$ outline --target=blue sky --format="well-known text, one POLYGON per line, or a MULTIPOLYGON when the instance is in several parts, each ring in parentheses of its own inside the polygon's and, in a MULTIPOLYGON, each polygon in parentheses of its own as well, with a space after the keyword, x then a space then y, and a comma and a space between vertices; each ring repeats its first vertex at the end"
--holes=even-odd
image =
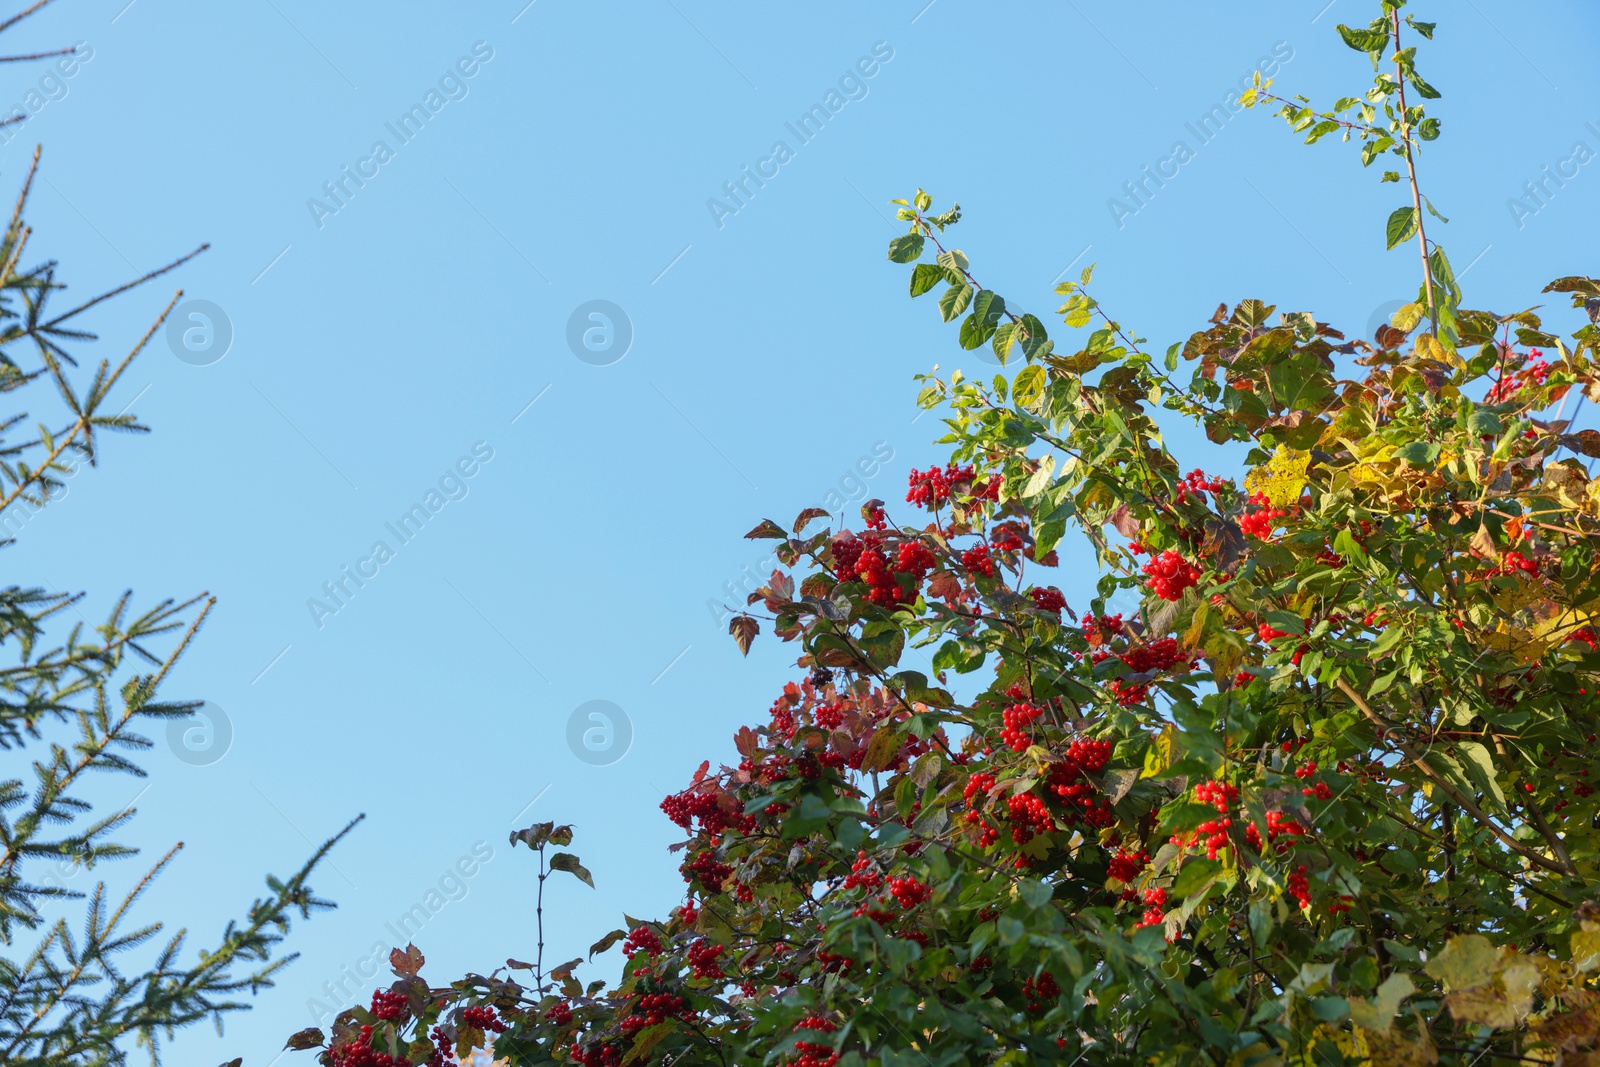
MULTIPOLYGON (((913 376, 939 363, 989 372, 884 258, 894 198, 922 187, 967 213, 953 235, 982 280, 1016 305, 1045 313, 1062 271, 1097 262, 1097 295, 1112 314, 1162 348, 1201 325, 1219 301, 1256 296, 1365 334, 1376 310, 1415 293, 1415 254, 1382 250, 1382 220, 1402 199, 1334 140, 1307 149, 1266 113, 1228 113, 1227 97, 1265 59, 1277 62, 1277 88, 1326 100, 1367 86, 1371 68, 1336 40, 1334 23, 1372 17, 1357 0, 1300 0, 1272 5, 906 2, 720 5, 704 0, 397 2, 378 15, 292 0, 221 5, 148 0, 62 0, 7 36, 10 52, 84 41, 93 54, 67 77, 15 63, 0 69, 0 97, 36 113, 0 149, 0 177, 15 187, 36 142, 46 150, 31 214, 34 253, 60 259, 75 293, 97 292, 210 241, 212 249, 169 279, 226 316, 232 345, 215 363, 158 342, 133 368, 122 393, 155 434, 108 442, 103 463, 25 525, 8 553, 9 581, 85 590, 91 620, 127 586, 143 601, 210 590, 220 604, 168 691, 220 707, 233 736, 222 759, 184 758, 158 733, 147 779, 96 782, 96 800, 140 809, 130 835, 151 860, 180 838, 187 849, 147 899, 146 915, 183 916, 202 941, 357 811, 369 816, 314 883, 341 904, 292 936, 303 957, 224 1037, 187 1033, 169 1063, 264 1063, 411 909, 428 913, 418 940, 436 980, 532 953, 532 856, 508 850, 507 832, 537 819, 570 821, 599 889, 553 881, 548 959, 570 959, 629 914, 660 914, 681 899, 670 825, 655 806, 705 758, 728 759, 736 726, 759 720, 790 672, 791 650, 764 636, 744 660, 708 605, 762 567, 764 550, 741 535, 765 515, 784 523, 805 506, 903 496, 907 469, 935 459, 936 421, 917 417, 913 376), (632 747, 610 764, 574 753, 593 700, 622 709, 632 747), (1172 158, 1180 140, 1190 151, 1141 204, 1123 189, 1172 158), (592 300, 622 311, 591 321, 592 300)), ((1473 1, 1416 8, 1443 24, 1419 60, 1446 131, 1421 162, 1426 192, 1452 223, 1429 230, 1450 252, 1473 306, 1520 310, 1550 277, 1592 272, 1600 122, 1593 13, 1580 2, 1473 1)), ((166 280, 99 313, 94 357, 120 355, 161 309, 166 280)), ((1081 607, 1089 573, 1068 558, 1062 585, 1081 607)), ((114 886, 137 877, 131 862, 108 870, 114 886)))

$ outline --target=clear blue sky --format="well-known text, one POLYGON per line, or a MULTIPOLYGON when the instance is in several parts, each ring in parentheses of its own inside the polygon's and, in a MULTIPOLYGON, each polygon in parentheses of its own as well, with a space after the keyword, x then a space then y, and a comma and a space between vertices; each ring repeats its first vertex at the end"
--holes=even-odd
MULTIPOLYGON (((104 463, 28 524, 7 554, 7 581, 88 590, 90 619, 127 585, 145 601, 210 589, 221 604, 169 692, 215 702, 232 721, 232 749, 212 764, 183 762, 158 734, 147 782, 104 780, 93 795, 113 808, 140 796, 132 836, 150 860, 179 838, 188 848, 147 900, 148 914, 186 915, 202 941, 355 812, 369 817, 314 883, 341 904, 292 936, 304 956, 221 1040, 195 1031, 171 1050, 172 1064, 270 1063, 286 1034, 314 1021, 306 1006, 446 879, 419 940, 436 980, 532 952, 532 856, 507 849, 507 831, 541 817, 571 821, 600 889, 552 882, 550 959, 572 958, 628 913, 658 915, 682 898, 661 792, 681 787, 702 758, 729 759, 733 728, 759 719, 790 672, 791 649, 764 636, 744 660, 706 605, 764 555, 740 536, 765 515, 784 521, 828 496, 903 498, 906 468, 933 459, 934 419, 915 420, 913 375, 935 364, 978 366, 884 256, 892 199, 921 186, 967 213, 954 235, 980 277, 1014 304, 1047 313, 1062 270, 1097 261, 1098 295, 1112 313, 1160 346, 1185 337, 1220 301, 1255 296, 1364 332, 1376 308, 1416 291, 1414 253, 1382 251, 1382 218, 1402 201, 1337 142, 1306 149, 1265 113, 1224 114, 1204 144, 1191 129, 1277 48, 1279 88, 1324 99, 1366 86, 1371 68, 1336 40, 1333 24, 1372 17, 1358 0, 1300 0, 1276 5, 894 2, 763 5, 684 0, 401 3, 351 12, 305 1, 61 0, 6 38, 9 52, 87 41, 94 57, 58 82, 23 64, 0 67, 0 98, 42 108, 0 152, 0 184, 14 188, 36 141, 46 146, 31 251, 59 258, 76 292, 98 291, 211 241, 174 282, 226 311, 234 336, 225 359, 197 367, 158 343, 136 366, 123 394, 156 433, 108 442, 104 463), (596 767, 568 749, 568 718, 589 700, 613 701, 632 720, 632 748, 618 763, 596 767), (631 321, 631 346, 621 361, 579 360, 566 340, 575 308, 609 300, 631 321), (1141 206, 1122 187, 1171 156, 1181 140, 1193 155, 1141 206), (377 572, 334 614, 307 607, 346 567, 377 572), (408 542, 387 529, 437 488, 436 511, 408 542), (482 840, 493 854, 458 883, 445 876, 482 840), (798 125, 832 91, 834 109, 819 134, 798 125), (739 206, 723 190, 741 179, 753 193, 739 206)), ((1552 276, 1593 272, 1600 162, 1571 163, 1577 143, 1600 153, 1596 26, 1589 3, 1434 2, 1417 10, 1443 24, 1420 69, 1441 90, 1445 135, 1421 163, 1427 191, 1452 224, 1436 228, 1477 306, 1520 310, 1552 276), (1507 202, 1565 162, 1571 178, 1515 213, 1507 202)), ((104 355, 120 353, 165 302, 166 280, 98 316, 104 355)), ((1067 560, 1065 588, 1081 607, 1086 570, 1067 560)), ((108 870, 115 886, 139 873, 130 862, 108 870)))

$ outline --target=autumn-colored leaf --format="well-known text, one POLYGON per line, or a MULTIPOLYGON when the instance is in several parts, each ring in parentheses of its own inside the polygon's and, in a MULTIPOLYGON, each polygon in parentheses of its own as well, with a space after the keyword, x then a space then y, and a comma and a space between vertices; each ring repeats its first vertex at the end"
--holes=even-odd
POLYGON ((304 1050, 312 1048, 321 1047, 326 1040, 322 1030, 316 1027, 311 1027, 300 1030, 289 1037, 284 1048, 291 1050, 304 1050))
POLYGON ((408 944, 404 950, 398 948, 392 949, 389 957, 393 973, 402 978, 410 977, 419 973, 425 961, 423 954, 418 950, 414 944, 408 944))
POLYGON ((787 539, 788 533, 769 519, 763 519, 762 522, 745 535, 745 539, 787 539))
POLYGON ((760 629, 758 621, 750 616, 738 616, 729 621, 729 633, 733 635, 742 653, 747 655, 752 644, 760 629))

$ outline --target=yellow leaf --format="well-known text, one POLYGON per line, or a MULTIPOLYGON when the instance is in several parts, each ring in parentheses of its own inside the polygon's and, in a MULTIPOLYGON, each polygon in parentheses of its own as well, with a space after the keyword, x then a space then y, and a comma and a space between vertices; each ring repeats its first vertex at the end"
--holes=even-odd
POLYGON ((1310 452, 1293 449, 1280 444, 1268 462, 1251 470, 1246 476, 1245 483, 1247 490, 1263 493, 1274 507, 1286 508, 1297 502, 1306 483, 1306 472, 1310 464, 1310 452))
POLYGON ((1175 727, 1168 725, 1158 735, 1147 753, 1141 778, 1155 777, 1163 773, 1177 762, 1176 755, 1177 743, 1175 727))
POLYGON ((1420 303, 1410 303, 1397 310, 1391 318, 1391 325, 1403 332, 1409 332, 1420 322, 1426 310, 1425 306, 1420 303))
POLYGON ((1600 925, 1592 922, 1583 922, 1583 928, 1572 935, 1571 942, 1572 963, 1582 972, 1587 972, 1600 967, 1600 925))
POLYGON ((1349 998, 1350 1016, 1353 1022, 1365 1029, 1382 1032, 1389 1032, 1394 1017, 1404 999, 1416 992, 1416 987, 1408 975, 1397 973, 1392 975, 1380 985, 1372 1001, 1356 998, 1349 998))
POLYGON ((1465 366, 1465 361, 1452 349, 1441 344, 1435 336, 1430 333, 1419 334, 1416 340, 1416 349, 1419 355, 1447 365, 1459 370, 1465 366))
POLYGON ((1413 1038, 1401 1031, 1392 1029, 1387 1032, 1365 1032, 1368 1067, 1432 1067, 1438 1060, 1437 1053, 1425 1027, 1419 1024, 1417 1037, 1413 1038))
POLYGON ((1425 973, 1443 983, 1451 990, 1465 990, 1490 982, 1496 975, 1498 953, 1488 938, 1477 933, 1451 938, 1442 951, 1432 958, 1424 968, 1425 973))
POLYGON ((1495 1029, 1510 1029, 1517 1025, 1519 1018, 1504 992, 1495 982, 1451 993, 1444 999, 1452 1014, 1458 1021, 1476 1023, 1495 1029))

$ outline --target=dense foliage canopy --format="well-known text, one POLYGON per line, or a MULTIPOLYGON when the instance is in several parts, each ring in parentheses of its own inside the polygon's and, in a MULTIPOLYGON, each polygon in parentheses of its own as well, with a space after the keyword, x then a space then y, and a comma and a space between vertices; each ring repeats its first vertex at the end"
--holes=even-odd
MULTIPOLYGON (((988 343, 1007 368, 988 382, 954 372, 926 377, 919 403, 946 416, 949 464, 911 473, 906 509, 870 502, 858 528, 834 528, 819 509, 756 528, 785 562, 731 627, 746 649, 764 626, 798 650, 801 673, 735 741, 738 760, 699 772, 661 807, 688 835, 679 852, 689 899, 664 921, 633 921, 597 941, 597 951, 621 942, 627 961, 619 983, 579 980, 579 961, 428 987, 417 951, 395 954, 398 982, 340 1019, 321 1056, 329 1066, 442 1062, 488 1042, 512 1064, 756 1064, 834 1067, 1050 1062, 1187 1064, 1593 1062, 1600 1029, 1599 801, 1590 777, 1599 719, 1600 483, 1587 473, 1600 433, 1567 431, 1583 398, 1600 399, 1600 281, 1568 276, 1548 286, 1588 314, 1569 341, 1531 311, 1469 308, 1441 247, 1427 239, 1417 157, 1439 132, 1410 42, 1434 31, 1385 0, 1377 20, 1339 33, 1376 68, 1373 87, 1322 112, 1257 85, 1246 105, 1271 103, 1310 142, 1338 132, 1411 197, 1385 224, 1389 247, 1417 245, 1423 275, 1417 297, 1371 338, 1350 338, 1311 314, 1240 299, 1158 355, 1090 296, 1091 271, 1057 289, 1070 346, 981 284, 926 193, 898 204, 908 230, 889 249, 969 350, 988 343), (1246 457, 1242 484, 1175 457, 1165 437, 1182 420, 1246 457), (1097 596, 1074 612, 1051 580, 1062 557, 1098 566, 1097 596), (900 667, 908 647, 932 649, 932 675, 900 667)), ((566 847, 572 830, 546 823, 513 836, 538 852, 541 870, 589 875, 566 847)), ((318 1048, 325 1035, 307 1030, 291 1044, 318 1048)))

